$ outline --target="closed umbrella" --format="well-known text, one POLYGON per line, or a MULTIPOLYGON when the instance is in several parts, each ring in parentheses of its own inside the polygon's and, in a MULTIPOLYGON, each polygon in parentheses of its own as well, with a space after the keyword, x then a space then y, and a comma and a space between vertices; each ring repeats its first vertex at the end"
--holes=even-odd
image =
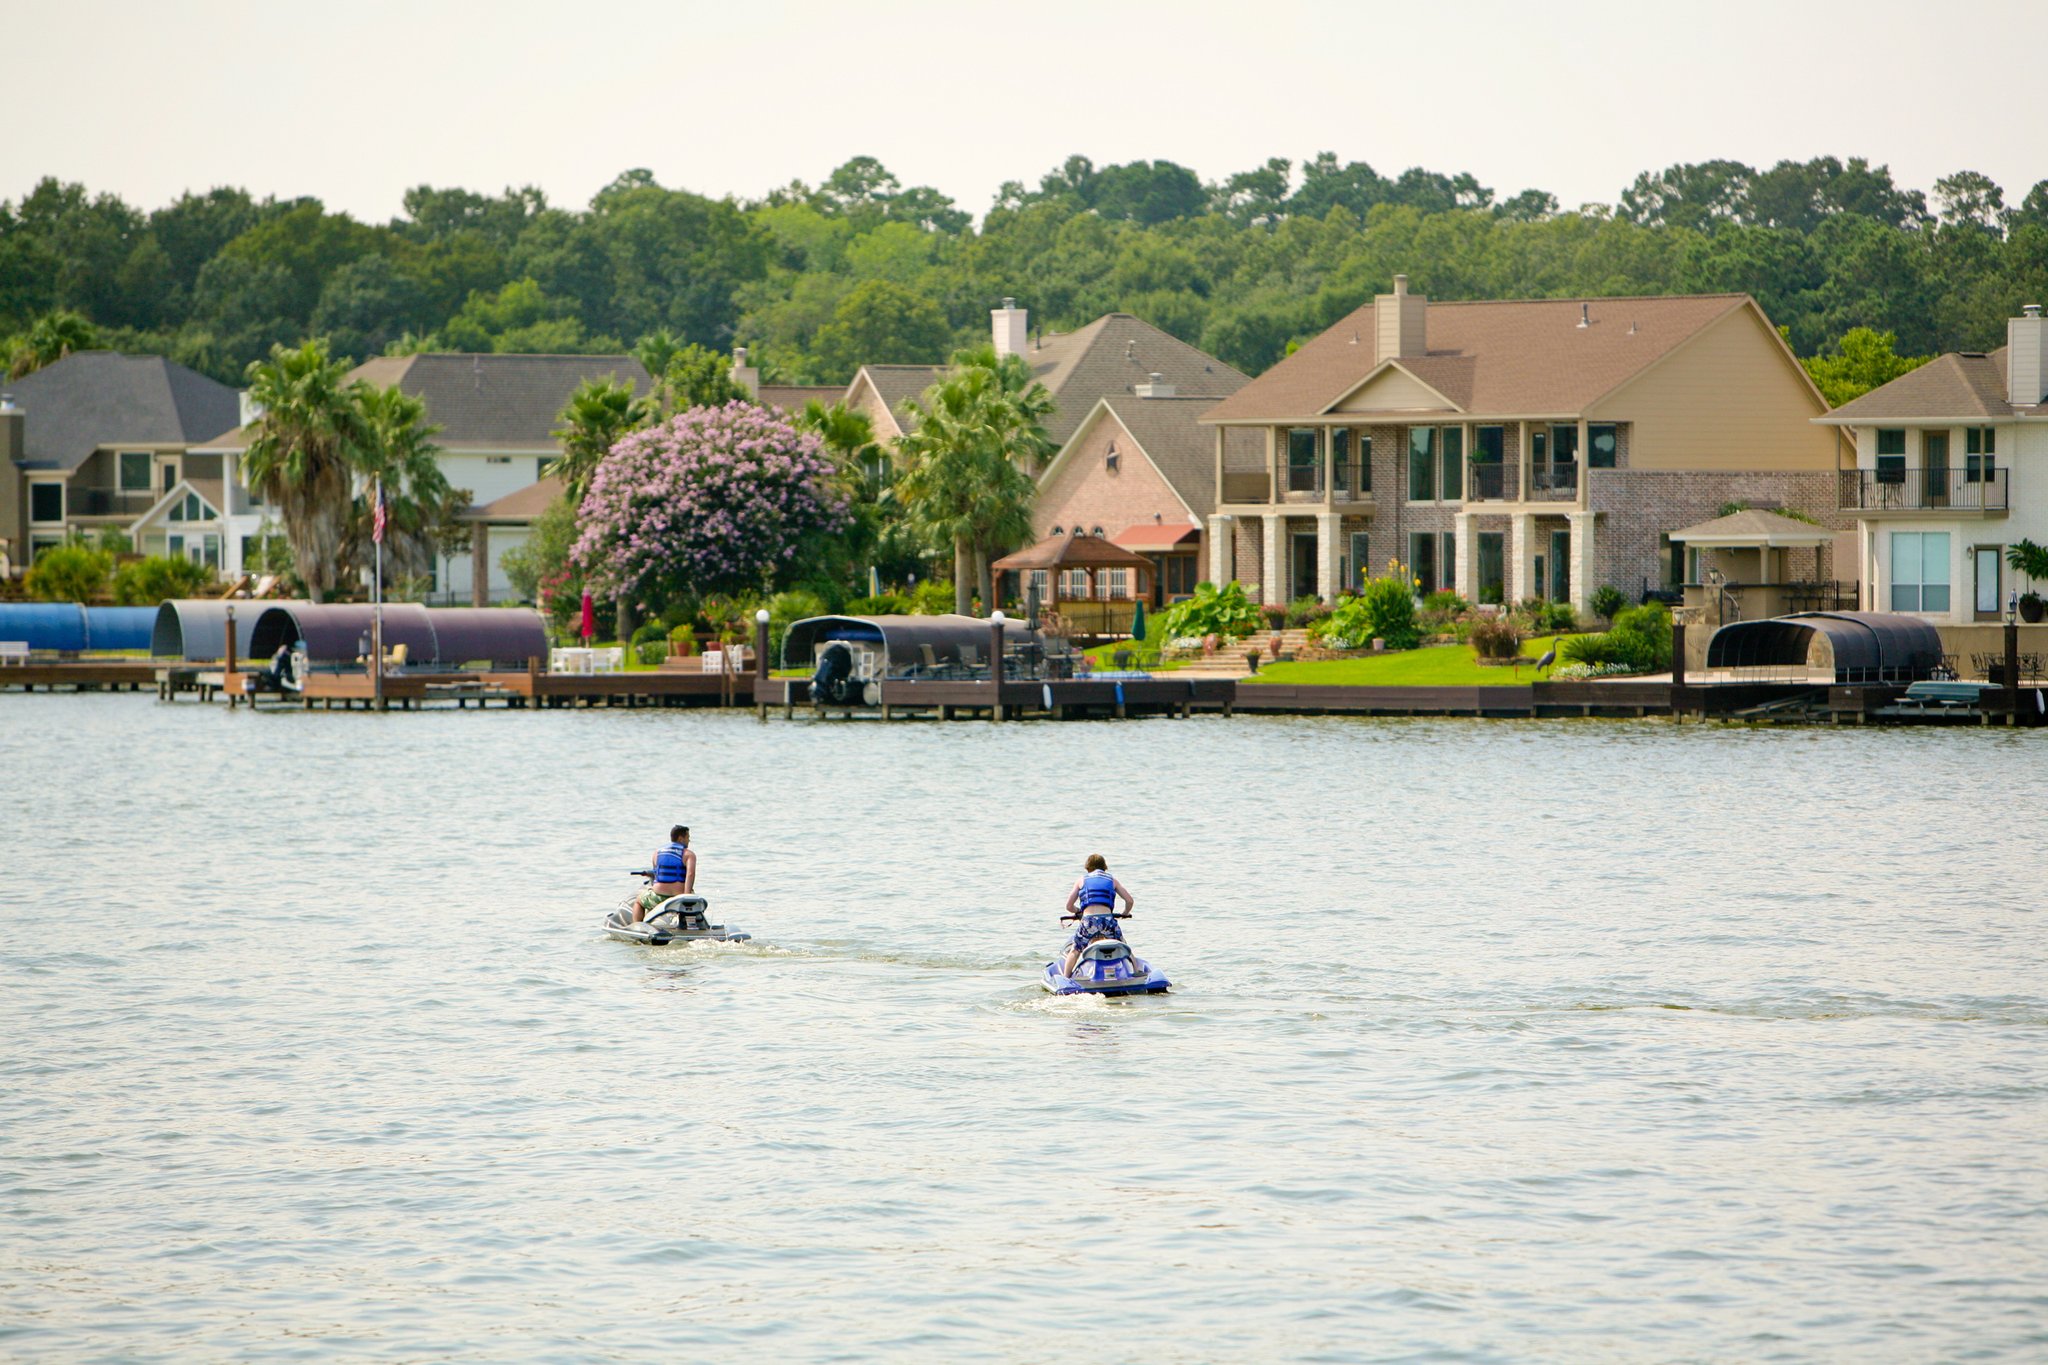
POLYGON ((1142 643, 1146 637, 1146 618, 1143 600, 1140 599, 1135 603, 1131 628, 1134 641, 1142 643))
POLYGON ((595 636, 595 618, 593 597, 586 590, 581 596, 581 616, 579 634, 583 640, 588 641, 595 636))

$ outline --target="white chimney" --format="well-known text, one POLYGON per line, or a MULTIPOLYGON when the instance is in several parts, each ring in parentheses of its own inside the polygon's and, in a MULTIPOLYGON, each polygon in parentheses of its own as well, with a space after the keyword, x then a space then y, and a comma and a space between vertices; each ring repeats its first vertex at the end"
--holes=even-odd
POLYGON ((1378 296, 1376 303, 1376 363, 1396 358, 1426 355, 1426 297, 1408 293, 1408 279, 1404 273, 1394 276, 1393 294, 1378 296))
POLYGON ((743 346, 735 346, 730 371, 732 381, 746 389, 751 396, 759 398, 760 376, 758 368, 748 365, 748 349, 743 346))
POLYGON ((1177 395, 1175 385, 1163 382, 1161 373, 1152 372, 1147 381, 1134 386, 1134 394, 1140 398, 1171 398, 1177 395))
POLYGON ((265 413, 262 405, 253 401, 248 390, 240 390, 238 394, 238 425, 246 427, 261 419, 265 413))
POLYGON ((1016 307, 1014 298, 1005 297, 1000 308, 991 311, 993 342, 997 357, 1025 354, 1028 348, 1028 310, 1016 307))
POLYGON ((2041 304, 2028 304, 2023 307, 2021 316, 2008 320, 2008 401, 2016 406, 2036 406, 2048 398, 2048 318, 2043 317, 2041 304))

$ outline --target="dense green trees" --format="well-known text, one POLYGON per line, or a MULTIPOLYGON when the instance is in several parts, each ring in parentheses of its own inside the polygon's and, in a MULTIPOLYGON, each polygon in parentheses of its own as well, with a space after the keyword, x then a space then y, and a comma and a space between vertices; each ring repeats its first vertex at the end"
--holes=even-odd
POLYGON ((610 351, 654 333, 723 354, 740 341, 774 380, 842 382, 861 361, 933 359, 986 336, 988 309, 1005 294, 1025 302, 1039 328, 1067 329, 1111 309, 1132 311, 1254 373, 1405 272, 1417 289, 1443 299, 1739 290, 1754 293, 1803 356, 1831 356, 1852 328, 1894 333, 1901 354, 1994 347, 2019 303, 2048 300, 2048 180, 2021 191, 1964 168, 1923 191, 1897 185, 1886 166, 1829 156, 1759 168, 1724 159, 1645 171, 1608 204, 1563 211, 1544 190, 1497 191, 1466 174, 1411 168, 1396 173, 1324 153, 1297 162, 1278 157, 1210 183, 1169 160, 1101 166, 1076 155, 1036 182, 1008 181, 979 225, 938 191, 904 184, 873 158, 852 158, 815 186, 795 181, 744 204, 661 186, 647 170, 625 171, 580 210, 553 206, 531 186, 490 193, 419 185, 390 224, 360 223, 311 199, 258 201, 239 189, 213 188, 149 212, 50 178, 0 208, 0 328, 10 360, 39 353, 28 339, 40 320, 71 313, 94 329, 95 344, 160 352, 230 381, 274 346, 323 336, 337 358, 397 349, 610 351))

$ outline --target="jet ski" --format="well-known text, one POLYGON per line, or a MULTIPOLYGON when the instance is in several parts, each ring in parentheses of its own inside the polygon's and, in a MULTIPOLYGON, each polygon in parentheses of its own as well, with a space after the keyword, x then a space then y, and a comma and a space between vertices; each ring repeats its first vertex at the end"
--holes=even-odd
POLYGON ((1089 944, 1078 957, 1072 978, 1063 974, 1064 952, 1046 965, 1042 979, 1046 990, 1057 995, 1089 994, 1107 996, 1159 993, 1167 992, 1170 984, 1166 975, 1135 955, 1126 942, 1117 939, 1101 938, 1089 944))
MULTIPOLYGON (((608 914, 604 922, 605 933, 615 939, 655 946, 679 942, 708 941, 747 941, 752 935, 708 922, 707 901, 701 896, 686 894, 669 897, 636 921, 633 916, 638 895, 628 897, 622 905, 608 914)), ((635 875, 650 876, 642 870, 635 875)))

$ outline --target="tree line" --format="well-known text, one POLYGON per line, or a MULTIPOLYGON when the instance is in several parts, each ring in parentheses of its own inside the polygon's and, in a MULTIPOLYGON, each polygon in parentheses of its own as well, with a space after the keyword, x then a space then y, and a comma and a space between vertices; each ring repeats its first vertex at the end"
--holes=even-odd
POLYGON ((1031 185, 1008 181, 979 221, 934 188, 905 185, 873 158, 850 159, 815 186, 797 180, 746 201, 662 186, 645 169, 622 173, 581 209, 556 206, 532 186, 492 194, 419 186, 390 223, 363 223, 312 198, 263 199, 223 186, 151 210, 50 177, 0 208, 0 333, 15 374, 88 344, 163 354, 233 384, 275 347, 321 337, 334 358, 425 350, 611 353, 654 335, 721 351, 745 343, 772 382, 842 383, 861 362, 930 362, 986 337, 988 309, 1006 294, 1026 303, 1038 328, 1067 330, 1107 311, 1129 311, 1249 372, 1259 372, 1405 272, 1418 290, 1446 300, 1743 291, 1755 295, 1801 355, 1841 361, 1843 337, 1858 327, 1893 335, 1902 354, 1996 347, 2019 304, 2048 299, 2048 179, 2015 196, 1971 170, 1938 179, 1931 195, 1897 184, 1886 166, 1829 156, 1759 169, 1728 160, 1641 173, 1613 202, 1566 209, 1540 189, 1500 195, 1471 176, 1414 168, 1389 176, 1326 152, 1298 163, 1278 158, 1211 183, 1168 160, 1101 166, 1076 155, 1031 185))

